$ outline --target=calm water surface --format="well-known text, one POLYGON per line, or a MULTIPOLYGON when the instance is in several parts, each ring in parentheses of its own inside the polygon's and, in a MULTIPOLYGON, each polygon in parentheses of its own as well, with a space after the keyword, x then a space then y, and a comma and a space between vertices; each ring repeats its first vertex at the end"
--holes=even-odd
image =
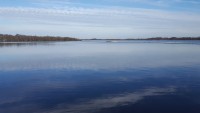
POLYGON ((0 113, 200 113, 200 41, 121 41, 117 42, 95 41, 81 41, 83 42, 27 43, 0 43, 0 113))

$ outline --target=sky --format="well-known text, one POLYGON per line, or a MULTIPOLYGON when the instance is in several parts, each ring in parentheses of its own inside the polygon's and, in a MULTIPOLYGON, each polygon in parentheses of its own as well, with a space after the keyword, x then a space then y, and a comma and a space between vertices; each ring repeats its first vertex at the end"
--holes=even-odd
POLYGON ((66 36, 80 38, 84 39, 89 38, 138 38, 163 37, 171 37, 175 36, 178 37, 189 36, 193 37, 200 36, 200 0, 0 0, 0 34, 14 34, 35 35, 44 36, 48 35, 53 36, 66 36))

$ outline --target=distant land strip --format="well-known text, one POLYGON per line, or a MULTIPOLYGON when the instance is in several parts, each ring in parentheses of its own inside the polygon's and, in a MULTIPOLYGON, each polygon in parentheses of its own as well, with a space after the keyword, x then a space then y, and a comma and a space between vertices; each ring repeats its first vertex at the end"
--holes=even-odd
POLYGON ((14 35, 2 34, 0 34, 0 42, 27 42, 42 41, 80 41, 80 39, 68 37, 51 36, 34 36, 22 35, 18 34, 14 35))
POLYGON ((121 39, 115 38, 117 39, 99 39, 95 38, 91 39, 84 39, 87 40, 200 40, 200 37, 155 37, 151 38, 133 38, 121 39))
POLYGON ((69 37, 52 36, 38 36, 24 35, 18 34, 14 35, 4 34, 0 34, 0 42, 28 42, 45 41, 73 41, 90 40, 200 40, 200 36, 198 37, 161 37, 145 38, 135 38, 119 39, 120 38, 112 39, 99 39, 95 38, 89 39, 81 39, 69 37))

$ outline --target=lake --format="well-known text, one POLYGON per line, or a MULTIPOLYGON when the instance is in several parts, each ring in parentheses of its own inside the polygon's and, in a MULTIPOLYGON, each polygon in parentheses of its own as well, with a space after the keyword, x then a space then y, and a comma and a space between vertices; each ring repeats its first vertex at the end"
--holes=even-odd
POLYGON ((101 40, 99 41, 58 42, 19 43, 0 43, 0 113, 200 113, 200 41, 118 41, 108 42, 101 40))

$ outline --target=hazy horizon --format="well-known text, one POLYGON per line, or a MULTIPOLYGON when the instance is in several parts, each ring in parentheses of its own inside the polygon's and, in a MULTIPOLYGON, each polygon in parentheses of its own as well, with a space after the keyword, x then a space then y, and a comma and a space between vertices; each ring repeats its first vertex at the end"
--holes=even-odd
POLYGON ((163 0, 100 0, 102 1, 94 0, 24 0, 6 1, 0 0, 0 30, 1 28, 0 34, 18 34, 31 35, 44 36, 48 35, 53 36, 64 36, 80 38, 86 39, 89 38, 139 38, 164 37, 195 37, 200 36, 200 19, 200 8, 199 10, 200 1, 196 0, 173 0, 169 1, 163 0))

